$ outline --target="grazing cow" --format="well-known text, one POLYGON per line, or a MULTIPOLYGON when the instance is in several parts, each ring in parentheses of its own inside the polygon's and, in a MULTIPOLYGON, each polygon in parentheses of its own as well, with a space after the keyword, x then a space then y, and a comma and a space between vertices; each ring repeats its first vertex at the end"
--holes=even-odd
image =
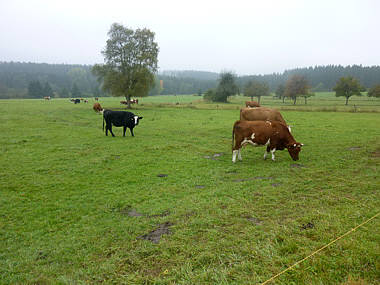
POLYGON ((258 102, 254 101, 246 101, 245 103, 246 107, 260 107, 260 104, 258 102))
POLYGON ((254 108, 242 108, 240 111, 240 120, 245 121, 267 121, 265 120, 274 121, 278 121, 286 125, 286 123, 282 116, 278 110, 264 107, 258 107, 254 108))
POLYGON ((234 123, 232 135, 232 162, 236 163, 236 155, 240 161, 241 159, 241 148, 248 144, 255 146, 267 146, 264 156, 264 160, 271 151, 273 162, 275 158, 274 154, 276 150, 282 150, 287 148, 290 155, 294 161, 299 160, 299 153, 303 144, 296 142, 286 125, 283 124, 277 121, 243 121, 239 120, 234 123))
POLYGON ((88 100, 86 99, 84 99, 84 103, 88 103, 88 100))
POLYGON ((80 103, 80 99, 70 99, 70 102, 75 103, 73 104, 77 104, 80 103))
POLYGON ((125 101, 120 101, 120 104, 128 105, 128 101, 130 104, 138 104, 138 99, 131 99, 133 100, 125 101))
POLYGON ((49 96, 44 96, 45 101, 46 100, 50 100, 52 98, 49 96))
POLYGON ((97 101, 100 99, 97 97, 94 98, 96 102, 97 101))
POLYGON ((98 113, 102 113, 103 112, 103 108, 101 107, 100 103, 96 102, 95 104, 94 102, 93 109, 94 111, 98 113))
POLYGON ((104 110, 103 113, 103 131, 104 129, 104 120, 106 123, 106 136, 108 136, 108 129, 114 138, 115 135, 112 131, 112 125, 119 127, 123 126, 123 136, 125 136, 127 126, 129 128, 132 136, 134 136, 133 129, 134 127, 138 125, 139 121, 143 118, 133 114, 134 113, 124 111, 120 111, 104 110))

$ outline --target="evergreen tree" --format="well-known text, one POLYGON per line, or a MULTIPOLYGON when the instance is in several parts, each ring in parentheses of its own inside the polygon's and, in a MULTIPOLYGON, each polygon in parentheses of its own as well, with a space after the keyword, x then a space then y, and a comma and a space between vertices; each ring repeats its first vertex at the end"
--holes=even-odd
POLYGON ((71 91, 71 96, 75 98, 77 98, 81 97, 81 93, 76 83, 74 83, 72 88, 71 91))
POLYGON ((53 97, 54 93, 53 95, 53 91, 49 83, 47 82, 46 82, 44 87, 43 90, 43 96, 46 97, 44 96, 49 97, 53 97))
POLYGON ((235 75, 231 72, 223 72, 225 73, 221 73, 218 86, 217 87, 215 92, 214 99, 213 101, 220 102, 227 102, 228 97, 232 96, 236 94, 238 90, 238 87, 235 82, 235 75))
POLYGON ((44 96, 44 91, 42 87, 40 82, 37 80, 33 81, 31 81, 28 86, 28 97, 33 98, 40 98, 44 96))

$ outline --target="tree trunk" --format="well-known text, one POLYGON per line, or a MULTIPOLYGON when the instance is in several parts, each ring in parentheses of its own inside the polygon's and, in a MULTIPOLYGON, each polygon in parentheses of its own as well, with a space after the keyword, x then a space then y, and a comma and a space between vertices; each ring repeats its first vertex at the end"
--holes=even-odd
POLYGON ((282 98, 283 99, 282 101, 284 104, 285 97, 284 95, 282 98))
POLYGON ((349 105, 348 104, 349 97, 346 97, 346 101, 345 105, 349 105))
POLYGON ((130 96, 126 95, 125 97, 127 102, 127 109, 131 109, 130 98, 129 100, 130 96))
POLYGON ((295 95, 294 97, 294 104, 295 106, 296 102, 297 97, 295 95))
POLYGON ((304 97, 305 101, 305 105, 307 105, 307 97, 306 96, 304 97))

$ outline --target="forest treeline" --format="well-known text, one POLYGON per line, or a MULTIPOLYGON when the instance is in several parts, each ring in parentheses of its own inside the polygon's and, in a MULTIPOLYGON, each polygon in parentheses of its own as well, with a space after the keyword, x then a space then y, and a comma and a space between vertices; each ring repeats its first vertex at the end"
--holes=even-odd
MULTIPOLYGON (((45 92, 50 92, 53 97, 85 97, 108 96, 101 91, 99 83, 91 72, 91 65, 48 64, 12 62, 0 62, 0 98, 42 98, 45 92), (41 97, 39 92, 30 92, 31 86, 41 88, 41 97)), ((236 81, 241 93, 248 81, 254 80, 265 82, 273 93, 280 84, 285 84, 289 77, 296 74, 305 76, 313 91, 331 91, 340 77, 352 76, 358 79, 363 86, 368 88, 380 83, 380 66, 369 66, 355 65, 349 66, 329 65, 287 70, 282 73, 276 73, 263 75, 237 76, 236 81)), ((200 94, 205 92, 209 89, 217 86, 219 73, 200 71, 163 71, 156 75, 155 87, 150 91, 150 95, 185 94, 200 94)))

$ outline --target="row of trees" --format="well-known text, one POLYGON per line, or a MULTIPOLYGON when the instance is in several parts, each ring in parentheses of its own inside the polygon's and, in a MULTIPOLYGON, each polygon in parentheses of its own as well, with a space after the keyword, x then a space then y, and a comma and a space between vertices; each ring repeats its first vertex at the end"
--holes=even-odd
POLYGON ((31 81, 28 86, 27 92, 29 92, 27 94, 29 98, 54 97, 82 97, 82 93, 76 83, 74 83, 72 87, 70 92, 65 88, 62 89, 60 95, 55 92, 54 92, 50 84, 46 81, 44 85, 38 80, 34 80, 36 81, 31 81))
MULTIPOLYGON (((315 96, 305 76, 295 74, 290 77, 285 84, 280 84, 275 91, 276 96, 281 99, 290 98, 295 105, 299 97, 304 98, 306 105, 308 97, 315 96)), ((221 74, 218 86, 213 89, 209 89, 205 94, 205 99, 216 102, 227 102, 228 97, 232 96, 239 92, 239 89, 236 83, 236 76, 231 72, 226 72, 221 74)), ((349 98, 355 95, 360 96, 366 91, 366 88, 361 85, 358 79, 351 76, 341 77, 333 88, 337 97, 345 97, 347 106, 349 98)), ((244 95, 250 97, 253 101, 253 97, 257 97, 259 103, 262 96, 270 96, 270 89, 267 83, 262 81, 252 80, 245 85, 243 93, 244 95)), ((370 88, 367 96, 380 98, 380 83, 370 88)))

